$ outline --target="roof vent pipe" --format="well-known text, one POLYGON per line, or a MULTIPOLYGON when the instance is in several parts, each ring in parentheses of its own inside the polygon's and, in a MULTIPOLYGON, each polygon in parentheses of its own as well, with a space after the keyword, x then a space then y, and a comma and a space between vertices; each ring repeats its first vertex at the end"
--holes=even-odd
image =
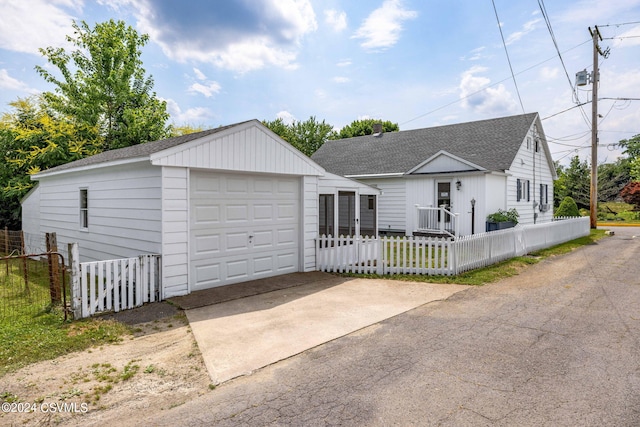
POLYGON ((374 123, 373 126, 373 132, 374 136, 378 136, 382 134, 383 130, 382 123, 374 123))

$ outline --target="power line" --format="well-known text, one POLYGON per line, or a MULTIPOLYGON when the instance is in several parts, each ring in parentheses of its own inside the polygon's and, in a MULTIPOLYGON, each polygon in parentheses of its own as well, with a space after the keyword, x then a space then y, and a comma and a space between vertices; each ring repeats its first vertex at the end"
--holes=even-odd
POLYGON ((546 11, 546 7, 543 0, 538 0, 538 4, 540 8, 541 12, 546 24, 555 48, 561 63, 566 75, 568 83, 572 90, 572 93, 575 89, 573 83, 569 75, 567 70, 561 53, 559 49, 557 41, 554 33, 552 27, 549 17, 546 11))
MULTIPOLYGON (((438 111, 443 109, 454 104, 462 101, 484 91, 501 83, 510 79, 511 78, 507 77, 494 83, 458 99, 436 108, 425 113, 419 115, 406 121, 398 124, 401 126, 419 119, 438 111)), ((554 59, 555 59, 555 55, 535 64, 516 73, 516 75, 519 75, 554 59)), ((562 53, 566 53, 578 48, 592 41, 589 39, 577 45, 562 52, 562 53)))
POLYGON ((523 113, 526 113, 521 97, 518 86, 516 81, 515 76, 510 59, 505 41, 502 29, 495 4, 495 0, 492 0, 493 7, 495 14, 498 26, 502 41, 505 51, 511 74, 514 84, 516 91, 523 113))

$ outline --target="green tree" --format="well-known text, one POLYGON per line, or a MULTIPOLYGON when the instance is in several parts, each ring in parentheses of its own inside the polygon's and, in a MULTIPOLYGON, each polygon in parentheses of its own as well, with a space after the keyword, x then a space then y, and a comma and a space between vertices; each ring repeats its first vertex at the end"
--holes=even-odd
POLYGON ((381 123, 383 132, 395 132, 399 131, 399 126, 397 123, 393 123, 389 121, 383 121, 375 119, 363 119, 361 120, 356 120, 341 129, 336 139, 341 139, 374 134, 373 133, 373 128, 375 123, 381 123))
POLYGON ((603 164, 598 166, 598 200, 603 202, 614 201, 619 197, 619 194, 622 189, 630 180, 631 165, 629 159, 625 158, 621 158, 614 163, 603 164))
POLYGON ((571 160, 570 165, 566 168, 558 168, 557 172, 559 178, 554 185, 554 203, 558 203, 568 196, 572 197, 577 204, 579 208, 589 208, 590 204, 590 169, 586 161, 581 162, 578 156, 574 156, 571 160))
POLYGON ((579 210, 577 205, 573 198, 566 196, 563 200, 558 207, 554 213, 554 217, 573 217, 580 216, 579 210))
POLYGON ((59 115, 47 107, 42 98, 32 97, 11 102, 12 111, 4 114, 0 118, 0 206, 0 226, 7 226, 13 229, 20 229, 20 200, 33 187, 34 183, 28 175, 97 153, 101 150, 102 140, 97 127, 91 127, 59 115))
POLYGON ((640 133, 631 138, 619 141, 619 145, 624 149, 622 153, 627 155, 629 160, 630 175, 631 179, 636 181, 640 181, 640 133))
POLYGON ((55 85, 55 92, 44 92, 45 99, 56 112, 63 116, 73 118, 78 124, 92 128, 97 126, 103 139, 103 149, 108 150, 160 139, 168 135, 170 130, 166 123, 169 116, 166 110, 166 103, 156 98, 151 77, 146 77, 141 59, 141 48, 148 42, 148 35, 140 35, 131 27, 120 21, 110 20, 90 28, 85 21, 73 22, 74 36, 67 36, 67 40, 77 49, 69 53, 62 48, 47 47, 39 50, 50 64, 60 72, 60 78, 44 67, 36 66, 36 70, 46 81, 55 85))
POLYGON ((313 115, 306 121, 295 121, 289 126, 280 118, 273 121, 263 121, 262 123, 279 136, 303 153, 310 157, 316 151, 329 139, 335 139, 335 132, 332 126, 324 121, 318 122, 313 115))

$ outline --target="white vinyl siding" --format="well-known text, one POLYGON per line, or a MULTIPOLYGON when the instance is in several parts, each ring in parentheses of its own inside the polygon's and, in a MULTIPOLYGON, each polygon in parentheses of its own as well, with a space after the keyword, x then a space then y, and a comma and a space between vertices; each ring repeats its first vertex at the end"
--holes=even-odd
POLYGON ((378 205, 378 229, 380 232, 395 231, 404 231, 406 227, 407 216, 406 209, 406 180, 402 178, 389 178, 385 179, 361 179, 361 181, 378 189, 383 193, 379 196, 378 205))
POLYGON ((541 213, 539 208, 540 184, 547 185, 548 193, 553 195, 553 173, 546 156, 543 143, 536 144, 532 129, 524 140, 509 170, 509 175, 507 186, 507 209, 515 208, 519 214, 519 222, 523 224, 534 224, 534 215, 537 215, 535 222, 544 222, 551 221, 553 216, 553 208, 541 213), (518 200, 518 182, 520 182, 520 190, 521 196, 518 200), (526 144, 529 137, 530 143, 526 144))
POLYGON ((165 298, 189 293, 188 282, 188 244, 189 208, 188 193, 189 175, 188 168, 162 167, 162 184, 163 188, 162 199, 163 224, 162 229, 162 258, 163 290, 165 298))
POLYGON ((302 225, 303 245, 302 258, 302 267, 303 271, 307 272, 316 270, 315 244, 315 240, 318 234, 319 219, 318 202, 318 178, 314 176, 306 176, 302 178, 303 192, 302 196, 303 200, 302 213, 303 218, 302 225))
POLYGON ((31 189, 29 193, 21 200, 22 229, 24 233, 40 237, 40 186, 36 183, 35 187, 31 189))
POLYGON ((161 231, 161 188, 160 169, 152 166, 147 162, 141 162, 133 167, 130 165, 111 168, 102 168, 56 176, 40 181, 40 215, 41 221, 40 232, 56 232, 59 247, 75 241, 79 244, 81 261, 93 261, 129 257, 147 253, 160 253, 161 231), (89 204, 88 221, 90 226, 85 232, 80 229, 80 188, 88 188, 89 204))

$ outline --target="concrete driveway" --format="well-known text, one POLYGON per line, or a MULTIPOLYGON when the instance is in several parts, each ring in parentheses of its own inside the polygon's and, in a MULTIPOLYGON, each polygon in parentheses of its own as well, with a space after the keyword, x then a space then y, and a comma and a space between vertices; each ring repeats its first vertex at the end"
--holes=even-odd
MULTIPOLYGON (((462 285, 421 283, 384 280, 342 278, 319 272, 250 282, 245 285, 235 285, 190 296, 190 304, 202 306, 213 293, 219 299, 232 299, 228 301, 185 310, 188 319, 213 383, 218 384, 298 354, 312 348, 433 301, 446 299, 453 294, 467 288, 462 285), (262 288, 270 292, 249 296, 244 296, 258 291, 262 288), (294 286, 285 286, 293 278, 299 282, 294 286), (242 298, 233 299, 233 293, 242 298), (286 289, 276 289, 283 285, 286 289)), ((183 307, 187 301, 181 300, 183 307)))

